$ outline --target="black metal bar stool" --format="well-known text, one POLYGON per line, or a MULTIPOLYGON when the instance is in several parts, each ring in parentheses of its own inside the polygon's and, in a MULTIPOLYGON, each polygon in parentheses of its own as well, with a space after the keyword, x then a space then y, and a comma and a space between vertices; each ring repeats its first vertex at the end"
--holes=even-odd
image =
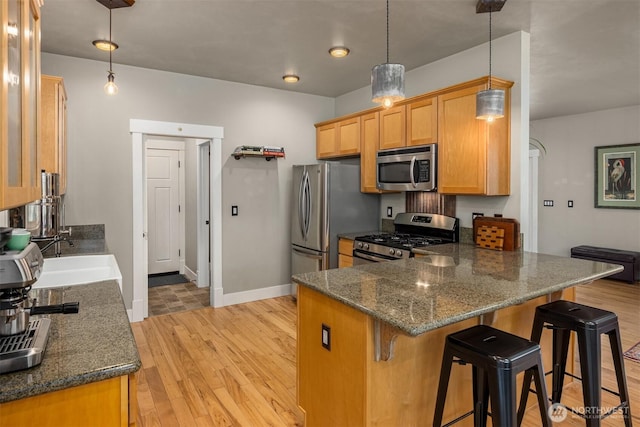
MULTIPOLYGON (((531 339, 539 344, 544 327, 552 329, 553 336, 552 403, 560 403, 565 374, 582 381, 584 400, 584 410, 579 412, 567 407, 567 409, 586 419, 586 426, 600 426, 600 420, 621 409, 626 427, 632 426, 629 404, 629 396, 625 376, 622 350, 617 316, 611 312, 565 300, 560 300, 536 307, 531 339), (603 388, 604 390, 620 397, 620 405, 601 415, 601 334, 607 334, 610 342, 618 387, 618 392, 603 388), (565 372, 571 331, 576 332, 578 344, 581 372, 581 378, 565 372)), ((518 415, 518 420, 522 419, 525 410, 529 387, 531 383, 531 375, 527 373, 525 377, 518 415)))
POLYGON ((490 397, 492 422, 494 427, 513 427, 516 423, 516 375, 521 372, 529 372, 534 376, 539 398, 540 412, 542 419, 542 425, 546 427, 551 425, 547 413, 549 407, 539 344, 506 332, 484 325, 478 325, 447 336, 444 351, 433 423, 433 427, 441 427, 451 368, 453 362, 472 365, 474 409, 445 425, 449 426, 473 414, 475 427, 486 426, 488 411, 488 403, 490 397))

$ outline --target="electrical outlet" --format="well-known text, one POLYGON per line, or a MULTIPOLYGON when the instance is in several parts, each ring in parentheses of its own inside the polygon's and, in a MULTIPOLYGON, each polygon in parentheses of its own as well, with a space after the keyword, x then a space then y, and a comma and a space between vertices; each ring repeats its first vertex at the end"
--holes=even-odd
POLYGON ((331 329, 328 325, 322 324, 322 347, 330 351, 331 351, 331 329))
POLYGON ((543 206, 548 207, 553 207, 554 205, 554 201, 552 200, 544 200, 543 202, 543 206))
POLYGON ((387 209, 387 214, 386 212, 387 217, 391 218, 392 216, 393 218, 393 208, 390 206, 388 206, 387 209))
POLYGON ((568 208, 573 208, 574 206, 573 200, 568 200, 568 208))
POLYGON ((238 207, 237 205, 233 205, 231 211, 231 215, 234 216, 238 216, 238 207))
POLYGON ((503 216, 503 214, 496 214, 498 213, 494 214, 494 217, 498 218, 502 218, 503 216))
POLYGON ((473 212, 472 215, 472 220, 473 220, 478 217, 483 216, 484 216, 484 213, 473 212))

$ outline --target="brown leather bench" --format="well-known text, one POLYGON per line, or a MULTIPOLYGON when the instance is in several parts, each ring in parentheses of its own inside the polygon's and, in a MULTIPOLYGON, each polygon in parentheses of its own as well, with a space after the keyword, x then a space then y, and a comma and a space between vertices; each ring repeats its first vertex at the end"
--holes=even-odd
POLYGON ((624 269, 623 271, 607 277, 607 279, 613 279, 625 281, 632 283, 636 281, 640 281, 640 252, 622 250, 589 246, 584 245, 571 248, 571 257, 576 258, 609 263, 622 265, 624 269))

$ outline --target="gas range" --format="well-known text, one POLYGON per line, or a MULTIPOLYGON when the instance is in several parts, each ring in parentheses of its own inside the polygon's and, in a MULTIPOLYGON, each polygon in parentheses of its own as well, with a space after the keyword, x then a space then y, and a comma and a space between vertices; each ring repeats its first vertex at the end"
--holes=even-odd
POLYGON ((354 247, 353 252, 354 264, 360 264, 368 262, 376 262, 414 257, 412 248, 423 248, 428 246, 449 243, 459 242, 459 219, 437 214, 411 213, 402 213, 397 215, 394 221, 395 233, 382 233, 370 235, 359 236, 354 239, 354 247))

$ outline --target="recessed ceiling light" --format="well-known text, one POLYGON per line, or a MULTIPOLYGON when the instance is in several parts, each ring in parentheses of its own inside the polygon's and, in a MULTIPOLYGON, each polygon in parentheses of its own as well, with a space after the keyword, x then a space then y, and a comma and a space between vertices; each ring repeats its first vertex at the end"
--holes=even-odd
POLYGON ((285 82, 290 83, 296 83, 300 80, 299 76, 292 74, 287 74, 282 77, 285 82))
POLYGON ((340 58, 345 57, 350 53, 350 51, 347 47, 341 46, 335 46, 337 47, 332 47, 329 51, 330 55, 336 58, 340 58))
POLYGON ((111 51, 116 50, 119 46, 114 42, 107 40, 94 40, 92 43, 95 47, 101 50, 106 51, 111 51))

